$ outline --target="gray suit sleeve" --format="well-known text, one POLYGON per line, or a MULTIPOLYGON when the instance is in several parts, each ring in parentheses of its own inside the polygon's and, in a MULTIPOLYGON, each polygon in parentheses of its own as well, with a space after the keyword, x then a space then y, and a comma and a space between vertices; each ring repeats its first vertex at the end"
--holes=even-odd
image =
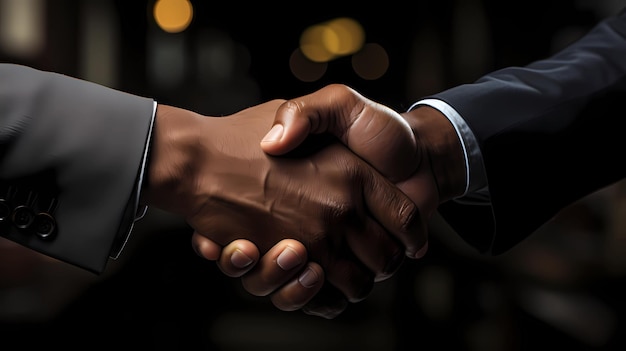
POLYGON ((0 235, 42 253, 96 273, 102 272, 116 243, 131 228, 136 186, 151 126, 154 101, 60 74, 41 71, 18 65, 0 64, 0 235))
POLYGON ((626 98, 626 12, 619 15, 602 21, 581 39, 549 58, 534 62, 524 67, 510 67, 488 74, 472 84, 461 85, 443 92, 434 97, 448 102, 465 119, 477 138, 483 157, 491 199, 490 206, 471 206, 450 202, 440 208, 443 216, 460 235, 482 252, 496 254, 504 252, 525 238, 549 220, 565 207, 587 195, 626 177, 626 162, 616 162, 618 156, 626 152, 621 121, 624 116, 623 102, 626 98))

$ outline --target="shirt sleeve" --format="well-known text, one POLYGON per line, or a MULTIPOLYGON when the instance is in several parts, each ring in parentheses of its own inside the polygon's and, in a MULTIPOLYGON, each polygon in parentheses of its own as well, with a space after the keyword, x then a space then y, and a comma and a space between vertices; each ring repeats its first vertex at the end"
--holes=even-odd
POLYGON ((413 104, 409 109, 410 111, 421 105, 427 105, 436 109, 446 116, 453 126, 459 138, 462 148, 464 154, 466 174, 466 182, 464 194, 454 199, 454 201, 470 204, 488 204, 490 200, 487 180, 483 162, 482 154, 476 138, 474 134, 460 114, 451 106, 442 100, 429 98, 421 100, 413 104))

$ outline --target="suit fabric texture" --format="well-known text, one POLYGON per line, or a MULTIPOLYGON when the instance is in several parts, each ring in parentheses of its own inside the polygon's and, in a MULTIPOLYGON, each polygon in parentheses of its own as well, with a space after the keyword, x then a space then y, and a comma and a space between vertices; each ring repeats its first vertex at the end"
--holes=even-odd
POLYGON ((484 253, 497 254, 507 251, 552 218, 563 208, 587 195, 622 179, 626 174, 626 162, 618 161, 626 150, 626 140, 621 122, 624 116, 623 104, 626 99, 626 11, 600 22, 583 37, 547 59, 539 60, 524 67, 508 67, 486 75, 471 84, 460 85, 433 96, 448 103, 466 120, 477 139, 481 149, 491 198, 490 205, 476 206, 450 202, 441 206, 441 214, 466 241, 484 253))
POLYGON ((0 64, 0 195, 0 235, 44 254, 97 273, 102 272, 108 260, 126 238, 134 219, 137 181, 148 140, 154 106, 153 99, 136 96, 64 75, 11 64, 0 64))

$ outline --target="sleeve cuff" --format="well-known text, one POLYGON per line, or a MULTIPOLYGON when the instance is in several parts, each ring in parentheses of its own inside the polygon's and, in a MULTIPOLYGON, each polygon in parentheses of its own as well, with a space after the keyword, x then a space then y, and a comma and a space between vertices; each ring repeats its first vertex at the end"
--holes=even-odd
POLYGON ((488 199, 487 182, 482 156, 478 142, 475 136, 465 121, 453 107, 441 100, 435 99, 423 99, 413 104, 409 109, 410 111, 421 105, 427 105, 436 109, 449 119, 455 130, 461 144, 464 155, 466 170, 466 180, 465 193, 456 199, 471 198, 473 203, 475 199, 481 203, 485 198, 488 199))
POLYGON ((151 119, 141 164, 136 184, 135 185, 130 199, 126 207, 124 214, 123 223, 131 223, 128 227, 122 225, 114 243, 110 255, 110 259, 117 259, 123 250, 128 240, 136 222, 144 217, 147 211, 148 207, 147 205, 140 206, 139 201, 145 177, 148 155, 152 138, 152 132, 156 113, 157 103, 158 102, 154 101, 151 119))

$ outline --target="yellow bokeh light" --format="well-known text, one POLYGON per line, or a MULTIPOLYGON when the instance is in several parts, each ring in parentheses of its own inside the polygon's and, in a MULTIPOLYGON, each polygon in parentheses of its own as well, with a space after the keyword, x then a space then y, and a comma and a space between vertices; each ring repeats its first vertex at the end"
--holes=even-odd
POLYGON ((324 43, 329 51, 340 56, 350 55, 360 50, 364 42, 364 31, 360 24, 354 20, 349 18, 338 18, 327 23, 327 27, 328 29, 324 38, 324 43), (333 35, 328 35, 330 31, 333 35))
POLYGON ((155 3, 153 12, 154 18, 159 27, 165 31, 171 33, 177 33, 186 29, 189 25, 193 17, 193 6, 189 0, 159 0, 155 3))
POLYGON ((359 51, 363 46, 365 39, 365 35, 363 27, 356 21, 350 18, 342 17, 333 20, 311 26, 305 29, 300 38, 300 49, 305 56, 310 60, 314 62, 327 62, 338 57, 351 55, 359 51))
POLYGON ((334 58, 334 55, 328 51, 326 46, 322 42, 327 30, 326 26, 319 25, 315 25, 306 29, 302 34, 300 38, 300 48, 305 57, 314 62, 326 62, 334 58))

